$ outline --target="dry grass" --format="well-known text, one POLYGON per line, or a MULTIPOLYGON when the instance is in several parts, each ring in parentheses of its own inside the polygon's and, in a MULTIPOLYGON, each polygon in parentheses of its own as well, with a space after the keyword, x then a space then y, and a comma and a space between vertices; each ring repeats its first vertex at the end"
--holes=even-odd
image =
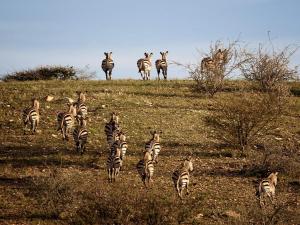
MULTIPOLYGON (((205 125, 204 118, 211 113, 213 101, 191 92, 192 81, 145 82, 125 80, 121 81, 53 81, 0 83, 1 94, 0 99, 0 200, 0 224, 250 224, 299 224, 299 177, 296 172, 291 175, 284 171, 279 175, 278 198, 278 211, 270 207, 261 213, 255 195, 257 183, 260 177, 255 173, 251 173, 253 158, 245 158, 235 157, 236 150, 222 145, 209 135, 210 130, 205 125), (88 91, 87 102, 89 109, 89 118, 88 127, 90 134, 86 153, 81 156, 75 152, 73 142, 64 143, 60 134, 56 130, 55 113, 67 109, 65 97, 75 98, 77 90, 88 91), (121 124, 128 137, 129 151, 120 176, 116 183, 108 184, 105 166, 107 152, 104 131, 104 124, 112 110, 120 113, 121 124), (149 137, 150 129, 162 129, 162 149, 159 162, 155 169, 154 185, 149 189, 145 189, 135 169, 145 142, 149 137), (173 168, 179 164, 183 157, 193 153, 195 170, 192 176, 191 193, 182 202, 177 198, 171 179, 173 168), (53 102, 41 102, 41 124, 37 135, 23 135, 21 119, 21 110, 29 104, 32 97, 42 98, 50 94, 55 97, 53 102), (226 210, 232 210, 239 214, 240 218, 228 217, 226 210), (281 210, 280 205, 288 206, 281 210)), ((300 131, 299 117, 300 113, 300 100, 296 97, 290 97, 295 102, 289 114, 284 116, 282 123, 283 129, 288 130, 299 139, 300 131)), ((233 81, 225 85, 230 91, 240 88, 233 81)), ((220 92, 215 98, 235 94, 231 92, 220 92)), ((297 165, 298 161, 288 158, 297 165)), ((262 156, 256 152, 257 157, 262 156)))

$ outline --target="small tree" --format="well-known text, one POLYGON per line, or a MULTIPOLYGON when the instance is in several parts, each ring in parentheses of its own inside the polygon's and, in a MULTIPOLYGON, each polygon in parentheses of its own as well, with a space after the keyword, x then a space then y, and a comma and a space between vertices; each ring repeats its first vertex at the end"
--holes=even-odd
POLYGON ((184 65, 180 63, 175 62, 176 65, 182 66, 187 69, 191 78, 196 82, 195 89, 212 97, 223 88, 225 78, 229 76, 232 72, 238 68, 242 62, 239 60, 237 48, 238 41, 235 41, 229 44, 227 48, 224 48, 224 44, 220 41, 216 41, 215 43, 210 46, 210 52, 203 57, 197 64, 192 64, 184 65))
POLYGON ((253 53, 249 52, 243 52, 243 57, 247 58, 246 63, 240 64, 240 69, 244 77, 248 80, 257 83, 261 91, 268 92, 276 90, 278 86, 282 85, 286 81, 292 80, 296 78, 297 74, 297 67, 291 69, 290 62, 291 58, 297 50, 297 47, 291 48, 290 46, 286 47, 283 50, 275 51, 274 48, 270 54, 267 49, 260 45, 258 51, 253 53))
POLYGON ((213 112, 204 119, 206 123, 212 130, 213 136, 231 146, 237 147, 242 151, 261 137, 265 135, 277 127, 277 121, 282 114, 284 108, 284 104, 286 104, 285 98, 279 95, 275 94, 249 93, 239 93, 234 96, 230 96, 230 98, 221 98, 216 101, 213 108, 213 112))

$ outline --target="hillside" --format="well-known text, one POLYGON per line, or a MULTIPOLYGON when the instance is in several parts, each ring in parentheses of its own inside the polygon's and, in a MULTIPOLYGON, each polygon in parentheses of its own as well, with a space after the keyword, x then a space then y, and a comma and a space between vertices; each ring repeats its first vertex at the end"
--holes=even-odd
MULTIPOLYGON (((235 95, 233 91, 238 84, 237 80, 227 84, 227 91, 219 93, 213 99, 201 96, 191 91, 192 81, 169 81, 165 82, 120 80, 116 81, 60 81, 16 82, 0 83, 1 94, 0 99, 0 224, 261 224, 265 221, 271 224, 300 224, 299 198, 300 194, 299 182, 300 172, 297 167, 292 175, 285 172, 280 173, 277 194, 278 211, 269 207, 262 212, 255 196, 258 181, 266 174, 252 173, 253 155, 244 155, 212 138, 211 131, 204 123, 204 117, 210 114, 216 97, 235 95), (73 141, 63 142, 61 134, 56 131, 56 112, 67 110, 66 97, 76 99, 77 90, 87 91, 89 141, 87 145, 87 152, 82 156, 75 152, 73 141), (106 169, 107 150, 104 126, 111 112, 119 112, 121 125, 127 136, 129 148, 119 179, 113 184, 108 183, 106 169), (155 167, 153 187, 145 189, 135 167, 139 160, 146 141, 150 139, 150 130, 162 130, 161 140, 162 150, 159 156, 159 162, 155 167), (192 155, 194 160, 194 171, 191 176, 190 194, 181 201, 176 194, 171 177, 175 167, 188 155, 192 155), (32 97, 41 99, 48 95, 54 96, 54 101, 48 102, 41 100, 41 122, 36 135, 23 134, 23 125, 21 119, 22 110, 29 105, 32 97)), ((281 123, 300 137, 300 97, 289 97, 293 103, 292 112, 281 123)), ((294 158, 295 163, 300 163, 298 158, 294 158)))

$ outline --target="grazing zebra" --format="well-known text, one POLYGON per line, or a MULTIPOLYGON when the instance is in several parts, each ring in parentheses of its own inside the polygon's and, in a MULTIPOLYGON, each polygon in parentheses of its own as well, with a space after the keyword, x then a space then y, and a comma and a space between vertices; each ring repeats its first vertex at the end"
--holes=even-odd
POLYGON ((86 97, 86 93, 88 92, 82 93, 84 92, 75 92, 78 94, 78 98, 77 102, 73 103, 76 108, 77 116, 76 114, 76 119, 79 125, 81 121, 84 121, 80 119, 81 117, 85 120, 87 116, 88 110, 87 111, 87 106, 85 105, 86 97))
POLYGON ((151 155, 149 152, 145 152, 144 157, 144 158, 139 161, 136 167, 139 174, 140 175, 145 186, 146 187, 148 187, 150 184, 150 182, 153 182, 152 178, 154 174, 154 163, 151 155))
POLYGON ((32 106, 23 110, 23 114, 22 116, 24 124, 24 134, 26 134, 26 129, 29 122, 31 125, 31 129, 32 133, 35 133, 39 122, 40 117, 39 112, 39 102, 36 98, 32 99, 32 106))
POLYGON ((104 131, 107 137, 107 142, 109 147, 110 146, 113 144, 114 140, 113 135, 114 135, 114 131, 119 130, 120 130, 119 123, 119 117, 117 113, 113 112, 111 114, 111 118, 109 122, 105 125, 104 131))
POLYGON ((112 70, 114 67, 114 63, 112 59, 112 52, 106 53, 108 52, 104 52, 104 54, 106 58, 102 61, 102 65, 101 66, 106 75, 106 80, 111 80, 112 70))
POLYGON ((186 189, 186 193, 189 194, 189 189, 188 189, 190 177, 190 172, 194 171, 193 170, 193 165, 191 157, 187 157, 181 166, 181 167, 175 170, 172 175, 172 179, 174 183, 175 188, 180 198, 182 199, 183 190, 186 189))
POLYGON ((201 72, 209 72, 213 71, 217 69, 220 69, 227 63, 228 59, 228 55, 229 51, 226 49, 223 50, 219 49, 218 49, 216 53, 214 53, 212 57, 206 57, 202 59, 201 64, 201 72))
POLYGON ((60 112, 57 114, 57 118, 58 126, 57 130, 60 130, 63 136, 63 140, 68 140, 68 135, 71 131, 74 125, 74 118, 76 115, 76 109, 74 105, 70 103, 68 112, 60 112))
POLYGON ((162 72, 163 76, 166 81, 167 77, 167 71, 168 65, 166 57, 167 57, 168 53, 168 51, 164 52, 160 52, 160 53, 162 57, 161 59, 156 60, 156 62, 155 63, 158 75, 158 80, 160 80, 160 69, 162 72))
POLYGON ((160 139, 160 134, 163 132, 159 131, 161 132, 154 131, 150 131, 150 134, 152 134, 152 138, 145 144, 145 152, 147 152, 151 153, 152 156, 154 161, 157 163, 158 163, 158 156, 161 150, 160 139))
POLYGON ((258 192, 260 202, 260 206, 264 205, 264 197, 266 194, 269 198, 272 204, 274 204, 275 196, 275 190, 277 183, 277 178, 278 172, 274 172, 276 173, 271 173, 267 178, 261 181, 259 185, 258 192))
POLYGON ((83 154, 85 150, 85 146, 87 142, 88 134, 88 132, 86 128, 86 120, 82 119, 84 118, 82 117, 79 119, 81 120, 80 122, 75 129, 74 128, 73 135, 74 141, 76 145, 76 149, 79 153, 83 154))
POLYGON ((107 160, 107 169, 109 180, 109 182, 114 182, 119 173, 122 163, 121 156, 120 158, 121 150, 120 148, 117 148, 115 154, 113 155, 109 155, 108 159, 107 160))
POLYGON ((150 73, 152 64, 151 62, 151 58, 153 54, 154 53, 144 53, 145 57, 146 58, 142 58, 137 61, 137 65, 139 72, 140 73, 143 80, 150 80, 150 73), (144 75, 143 73, 144 71, 144 75))

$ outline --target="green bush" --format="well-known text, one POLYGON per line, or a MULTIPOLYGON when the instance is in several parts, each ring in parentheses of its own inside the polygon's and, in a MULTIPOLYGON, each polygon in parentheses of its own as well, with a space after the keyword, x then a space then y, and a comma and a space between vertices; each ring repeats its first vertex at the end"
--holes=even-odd
POLYGON ((30 69, 11 73, 4 76, 2 80, 5 81, 22 81, 41 80, 50 80, 54 79, 61 80, 73 79, 77 79, 76 72, 76 71, 73 67, 63 66, 44 66, 46 67, 41 67, 34 69, 30 69))

